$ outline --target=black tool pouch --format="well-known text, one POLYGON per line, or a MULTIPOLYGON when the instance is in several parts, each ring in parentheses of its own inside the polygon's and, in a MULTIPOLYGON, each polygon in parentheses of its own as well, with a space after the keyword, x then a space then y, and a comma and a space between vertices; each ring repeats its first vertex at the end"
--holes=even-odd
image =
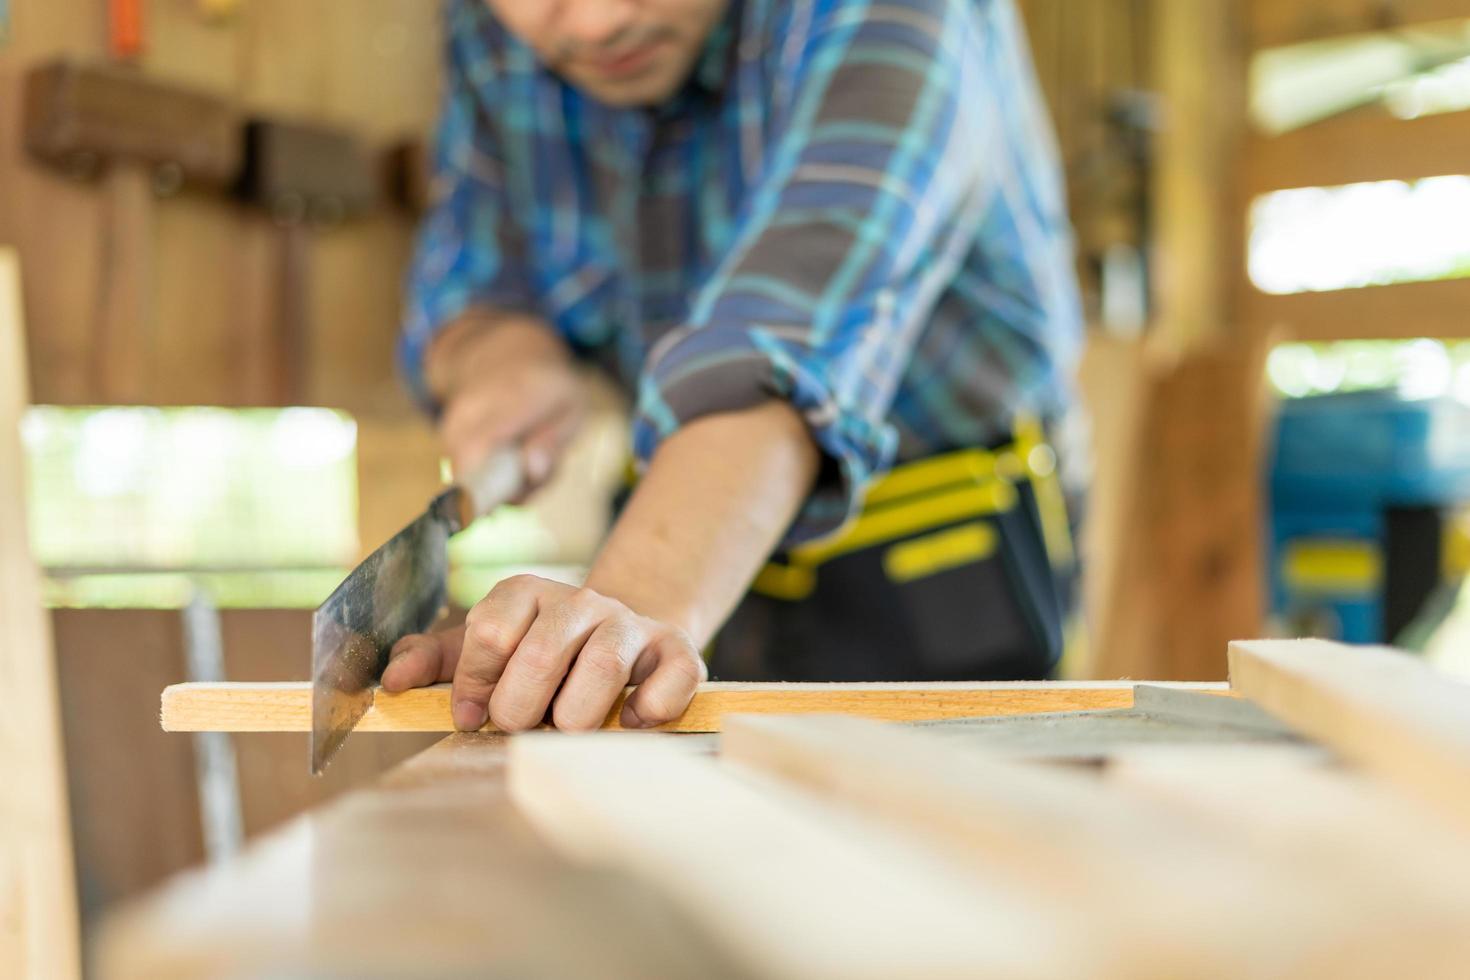
POLYGON ((1043 528, 1036 481, 1012 465, 1010 478, 997 474, 994 460, 1008 457, 972 449, 963 469, 930 459, 912 465, 943 474, 942 480, 910 479, 901 466, 889 478, 915 493, 870 496, 857 522, 835 541, 774 558, 715 642, 710 659, 711 677, 730 680, 806 680, 829 681, 1034 679, 1048 676, 1062 653, 1064 624, 1070 603, 1070 569, 1057 570, 1043 528))

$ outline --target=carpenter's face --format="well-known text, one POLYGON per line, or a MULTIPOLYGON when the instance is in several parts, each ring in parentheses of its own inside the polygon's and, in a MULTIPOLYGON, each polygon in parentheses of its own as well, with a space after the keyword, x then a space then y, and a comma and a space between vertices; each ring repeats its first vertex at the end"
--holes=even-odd
POLYGON ((551 70, 598 101, 617 106, 652 105, 668 99, 686 80, 707 38, 726 8, 728 0, 485 0, 505 27, 530 46, 551 70))

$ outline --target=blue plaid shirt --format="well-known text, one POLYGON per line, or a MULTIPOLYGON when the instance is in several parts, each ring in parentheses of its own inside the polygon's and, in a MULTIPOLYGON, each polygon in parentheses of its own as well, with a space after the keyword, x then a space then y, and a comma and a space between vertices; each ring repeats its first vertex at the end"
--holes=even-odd
POLYGON ((1081 323, 1058 159, 1012 0, 734 0, 677 97, 656 109, 609 109, 566 85, 495 20, 482 0, 453 0, 447 10, 447 88, 437 140, 435 192, 412 265, 400 354, 405 375, 426 405, 421 360, 436 331, 472 306, 536 313, 550 323, 580 356, 602 363, 636 398, 633 447, 644 465, 662 439, 693 418, 782 396, 800 410, 826 459, 821 478, 783 543, 789 546, 831 531, 852 513, 867 481, 895 462, 1002 439, 1017 412, 1056 417, 1068 406, 1081 323))

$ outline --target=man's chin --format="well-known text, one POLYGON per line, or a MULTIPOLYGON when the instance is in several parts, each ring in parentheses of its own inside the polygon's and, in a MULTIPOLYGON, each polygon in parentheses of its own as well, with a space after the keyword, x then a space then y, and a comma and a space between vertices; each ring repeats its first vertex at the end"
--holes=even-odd
POLYGON ((679 88, 679 79, 671 78, 667 72, 659 73, 651 72, 624 79, 615 78, 579 72, 567 75, 567 81, 593 99, 606 105, 618 108, 647 107, 661 104, 668 101, 679 88))

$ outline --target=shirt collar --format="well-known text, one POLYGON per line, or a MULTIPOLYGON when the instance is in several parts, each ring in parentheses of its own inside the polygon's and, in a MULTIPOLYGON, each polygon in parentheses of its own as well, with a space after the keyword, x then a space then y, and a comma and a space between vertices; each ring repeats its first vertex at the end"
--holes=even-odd
POLYGON ((738 28, 743 0, 729 0, 726 10, 707 38, 690 77, 691 87, 715 96, 723 94, 729 69, 738 39, 738 28))

